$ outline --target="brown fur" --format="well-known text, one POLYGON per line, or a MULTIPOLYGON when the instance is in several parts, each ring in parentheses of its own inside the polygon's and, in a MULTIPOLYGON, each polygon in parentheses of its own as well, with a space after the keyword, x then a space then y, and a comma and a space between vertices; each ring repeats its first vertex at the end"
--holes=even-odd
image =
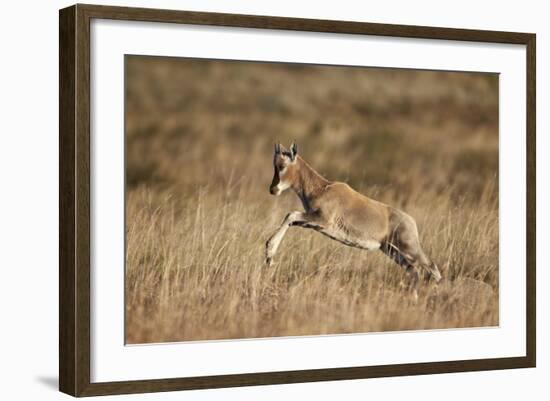
POLYGON ((316 230, 333 239, 350 246, 368 250, 379 249, 401 266, 410 274, 412 288, 415 295, 419 280, 419 270, 426 271, 437 282, 442 278, 438 268, 426 255, 420 245, 416 223, 411 216, 402 211, 368 197, 354 190, 344 182, 331 182, 323 177, 298 155, 296 146, 292 144, 290 151, 278 144, 275 149, 274 160, 274 175, 270 188, 271 194, 278 195, 288 188, 292 188, 302 202, 305 212, 294 211, 288 214, 280 227, 266 243, 266 260, 269 265, 287 229, 291 226, 299 226, 316 230))

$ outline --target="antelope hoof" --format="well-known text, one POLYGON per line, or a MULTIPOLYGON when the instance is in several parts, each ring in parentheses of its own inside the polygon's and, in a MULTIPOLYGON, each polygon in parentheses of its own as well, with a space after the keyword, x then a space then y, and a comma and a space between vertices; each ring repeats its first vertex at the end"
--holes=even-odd
POLYGON ((269 240, 266 244, 266 259, 265 257, 266 264, 269 268, 272 264, 272 259, 275 252, 273 243, 270 241, 269 240))

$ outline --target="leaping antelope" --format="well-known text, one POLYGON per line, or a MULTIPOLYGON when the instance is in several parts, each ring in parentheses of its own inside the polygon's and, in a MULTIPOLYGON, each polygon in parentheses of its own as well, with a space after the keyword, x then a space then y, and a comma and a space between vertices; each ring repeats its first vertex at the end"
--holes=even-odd
POLYGON ((298 155, 297 147, 294 142, 288 150, 280 144, 275 145, 273 161, 274 175, 269 191, 273 195, 277 196, 289 188, 293 189, 303 204, 304 212, 296 211, 288 213, 280 226, 266 243, 266 264, 271 265, 275 253, 288 229, 293 226, 313 229, 329 237, 346 245, 367 250, 380 250, 405 269, 409 276, 413 296, 416 300, 420 271, 426 272, 438 283, 441 279, 441 275, 435 263, 428 258, 421 247, 416 222, 411 216, 400 210, 362 195, 343 182, 331 182, 323 177, 298 155))

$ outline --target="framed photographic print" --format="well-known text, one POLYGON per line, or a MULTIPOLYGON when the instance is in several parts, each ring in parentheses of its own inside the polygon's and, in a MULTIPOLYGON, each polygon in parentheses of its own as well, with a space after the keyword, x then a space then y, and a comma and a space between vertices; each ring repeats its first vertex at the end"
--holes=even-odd
POLYGON ((535 367, 535 34, 85 5, 76 5, 60 11, 60 391, 76 396, 82 396, 535 367))

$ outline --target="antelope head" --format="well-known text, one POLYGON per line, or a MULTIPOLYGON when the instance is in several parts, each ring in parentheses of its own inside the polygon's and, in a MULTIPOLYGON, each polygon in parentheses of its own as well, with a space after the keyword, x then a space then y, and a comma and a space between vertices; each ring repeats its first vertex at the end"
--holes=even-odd
POLYGON ((269 190, 271 194, 277 196, 292 186, 298 175, 298 167, 296 162, 297 156, 297 145, 293 142, 289 151, 280 144, 276 144, 274 150, 273 164, 274 168, 274 176, 269 190))

